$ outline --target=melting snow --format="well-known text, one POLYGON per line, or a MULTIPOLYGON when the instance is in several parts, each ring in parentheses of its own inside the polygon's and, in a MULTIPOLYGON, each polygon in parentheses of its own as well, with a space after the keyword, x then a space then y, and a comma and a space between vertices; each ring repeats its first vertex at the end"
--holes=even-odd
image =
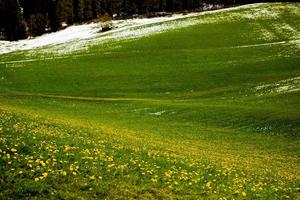
POLYGON ((95 23, 91 23, 91 24, 80 25, 76 26, 71 26, 61 31, 60 31, 53 33, 45 34, 41 36, 30 39, 15 41, 9 42, 11 41, 0 41, 0 54, 8 53, 14 51, 23 50, 27 50, 36 48, 48 45, 51 45, 63 43, 70 41, 83 39, 87 39, 99 32, 99 25, 95 23))
POLYGON ((293 92, 300 91, 300 77, 295 77, 288 79, 279 81, 271 84, 267 84, 255 87, 254 90, 259 96, 267 94, 278 93, 288 93, 293 92))
POLYGON ((150 115, 161 116, 162 114, 167 112, 168 111, 163 111, 165 110, 153 113, 149 113, 150 115))
POLYGON ((253 4, 236 7, 198 13, 193 13, 186 15, 174 15, 170 17, 161 17, 137 19, 119 20, 113 21, 113 25, 117 29, 103 33, 100 32, 101 28, 100 24, 94 23, 79 25, 74 25, 60 31, 43 35, 38 37, 22 40, 10 42, 11 41, 0 41, 0 54, 2 54, 22 50, 28 50, 46 46, 52 44, 52 48, 44 53, 69 53, 74 51, 87 49, 89 42, 101 42, 113 39, 128 38, 141 37, 147 35, 164 31, 168 29, 180 28, 201 23, 209 23, 208 21, 204 21, 199 18, 198 19, 192 18, 198 16, 221 12, 230 11, 248 8, 254 8, 263 4, 259 4, 253 4), (159 24, 185 18, 191 18, 191 20, 164 24, 159 24), (61 45, 68 42, 72 42, 71 45, 61 45), (158 24, 157 26, 146 26, 144 25, 158 24))

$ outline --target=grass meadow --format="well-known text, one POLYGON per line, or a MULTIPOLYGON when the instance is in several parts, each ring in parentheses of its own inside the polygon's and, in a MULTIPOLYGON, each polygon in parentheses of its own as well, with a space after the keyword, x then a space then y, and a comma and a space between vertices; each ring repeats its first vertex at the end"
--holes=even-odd
POLYGON ((300 199, 300 46, 300 3, 270 3, 253 7, 219 12, 140 27, 147 28, 162 25, 174 25, 191 21, 196 23, 183 28, 175 28, 137 38, 110 39, 104 42, 89 41, 84 47, 71 53, 60 53, 65 49, 75 46, 76 42, 21 51, 0 55, 0 199, 223 199, 300 199))

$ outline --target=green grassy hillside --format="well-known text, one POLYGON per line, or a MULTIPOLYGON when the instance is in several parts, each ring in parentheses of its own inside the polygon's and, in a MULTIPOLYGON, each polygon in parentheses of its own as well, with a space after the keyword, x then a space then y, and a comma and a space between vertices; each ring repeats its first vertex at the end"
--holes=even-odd
POLYGON ((261 199, 300 199, 300 193, 300 29, 300 3, 275 3, 271 4, 261 4, 251 7, 211 13, 173 21, 133 28, 137 31, 163 26, 176 27, 160 32, 140 37, 110 39, 103 41, 98 38, 87 41, 83 47, 71 53, 66 50, 75 46, 75 42, 0 55, 0 199, 26 198, 97 199, 101 198, 114 199, 261 199), (189 26, 179 28, 175 26, 190 22, 189 26))

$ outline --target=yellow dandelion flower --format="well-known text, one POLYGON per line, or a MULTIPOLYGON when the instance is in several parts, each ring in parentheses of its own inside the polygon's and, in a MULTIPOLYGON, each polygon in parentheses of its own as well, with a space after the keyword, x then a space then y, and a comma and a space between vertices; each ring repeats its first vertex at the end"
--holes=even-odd
POLYGON ((151 178, 151 181, 155 183, 159 181, 155 178, 151 178))
POLYGON ((18 151, 14 148, 12 148, 11 151, 15 153, 16 152, 18 151))
POLYGON ((48 176, 48 173, 46 172, 42 174, 45 178, 46 177, 48 176))
POLYGON ((44 161, 40 161, 40 163, 44 168, 46 165, 44 161))
POLYGON ((171 178, 171 173, 169 172, 165 172, 165 176, 168 178, 171 178))
POLYGON ((210 181, 206 183, 206 187, 209 187, 207 188, 211 187, 212 182, 210 181))
POLYGON ((38 177, 33 180, 36 181, 36 182, 40 180, 39 179, 38 177))

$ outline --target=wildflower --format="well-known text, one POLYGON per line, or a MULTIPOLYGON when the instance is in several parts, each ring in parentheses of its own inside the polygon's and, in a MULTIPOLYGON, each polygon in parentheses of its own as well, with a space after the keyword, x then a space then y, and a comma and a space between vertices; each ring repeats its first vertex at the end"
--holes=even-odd
POLYGON ((242 196, 245 197, 247 196, 247 193, 246 192, 242 192, 242 196))
POLYGON ((40 163, 44 168, 46 165, 44 161, 40 161, 40 163))
POLYGON ((169 172, 165 172, 165 176, 168 178, 172 178, 171 177, 172 172, 168 171, 169 172))
POLYGON ((151 181, 155 183, 158 181, 156 178, 151 178, 151 181))
POLYGON ((38 177, 33 180, 36 181, 36 182, 40 180, 39 179, 38 177))
POLYGON ((72 149, 71 147, 67 146, 65 146, 63 151, 66 152, 72 149))
POLYGON ((42 174, 45 178, 48 176, 48 173, 46 172, 42 174))
POLYGON ((206 183, 206 187, 209 187, 207 188, 211 187, 212 181, 211 183, 210 181, 206 183))
POLYGON ((12 152, 14 153, 18 151, 14 148, 12 148, 11 151, 12 152))
POLYGON ((91 180, 95 180, 97 178, 94 176, 95 175, 91 176, 90 177, 91 180))

